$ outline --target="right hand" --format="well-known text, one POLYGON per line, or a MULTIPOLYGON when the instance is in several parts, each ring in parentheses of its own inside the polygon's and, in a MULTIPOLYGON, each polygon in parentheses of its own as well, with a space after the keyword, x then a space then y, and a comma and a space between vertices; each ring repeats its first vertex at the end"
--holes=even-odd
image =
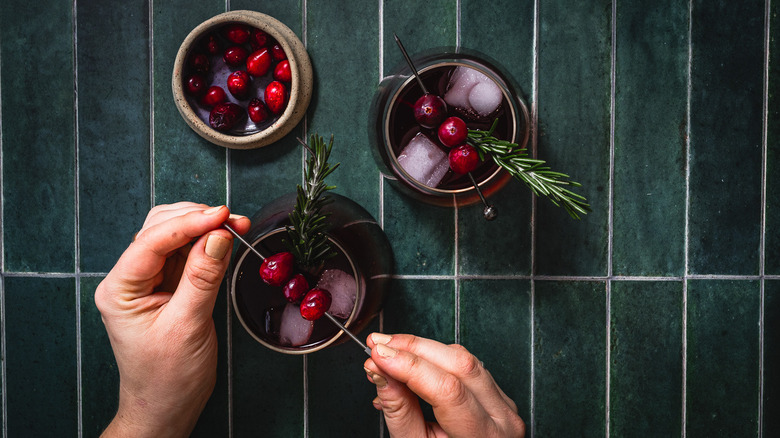
POLYGON ((377 397, 374 401, 374 407, 383 412, 391 437, 417 438, 428 437, 469 437, 524 438, 526 425, 518 415, 516 405, 498 386, 481 361, 460 345, 446 345, 432 340, 404 334, 389 335, 373 332, 368 338, 367 343, 372 349, 372 357, 364 363, 368 378, 377 386, 377 397), (431 405, 437 422, 426 423, 419 403, 418 396, 431 405))

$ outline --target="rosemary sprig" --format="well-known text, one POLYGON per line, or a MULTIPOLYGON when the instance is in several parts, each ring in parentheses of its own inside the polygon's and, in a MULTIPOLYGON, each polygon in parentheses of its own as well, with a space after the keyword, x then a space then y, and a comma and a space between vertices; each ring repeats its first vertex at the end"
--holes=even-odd
POLYGON ((552 171, 543 160, 529 158, 527 148, 520 148, 517 144, 498 139, 492 136, 498 120, 495 120, 489 131, 475 130, 469 130, 467 142, 476 148, 483 162, 486 155, 490 155, 497 165, 503 168, 515 178, 523 182, 538 196, 544 196, 551 200, 556 206, 563 206, 572 218, 578 219, 591 210, 586 198, 568 189, 567 186, 576 187, 582 187, 578 182, 565 180, 570 177, 563 173, 552 171))
POLYGON ((335 254, 331 249, 326 233, 328 228, 327 214, 321 212, 322 208, 332 201, 325 193, 337 186, 327 186, 324 180, 338 167, 340 163, 330 166, 328 161, 333 145, 333 135, 327 145, 322 137, 315 134, 311 136, 310 145, 299 139, 298 140, 310 154, 304 165, 304 185, 297 185, 297 195, 296 204, 289 216, 291 223, 286 229, 289 239, 286 243, 298 263, 304 268, 314 270, 318 269, 325 260, 335 254))

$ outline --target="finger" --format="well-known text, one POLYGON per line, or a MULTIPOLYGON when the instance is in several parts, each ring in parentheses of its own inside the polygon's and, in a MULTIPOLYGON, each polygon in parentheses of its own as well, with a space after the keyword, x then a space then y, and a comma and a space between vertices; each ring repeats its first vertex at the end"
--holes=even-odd
POLYGON ((403 383, 412 391, 432 406, 439 424, 447 431, 452 433, 452 427, 457 425, 457 430, 464 436, 495 436, 496 425, 488 413, 467 386, 456 376, 435 365, 423 358, 407 351, 394 349, 384 344, 375 344, 372 350, 372 358, 382 375, 403 383))
POLYGON ((195 211, 203 211, 211 208, 207 205, 190 202, 180 202, 173 204, 164 204, 153 207, 149 212, 141 228, 136 234, 135 238, 137 239, 139 235, 152 226, 156 225, 177 216, 180 216, 195 211))
POLYGON ((508 407, 516 412, 516 407, 513 401, 506 396, 496 383, 492 376, 485 368, 483 363, 465 348, 459 345, 448 345, 429 339, 410 335, 400 334, 388 335, 376 333, 370 335, 370 344, 383 343, 396 349, 407 351, 426 360, 426 361, 450 374, 456 376, 474 395, 490 414, 498 416, 508 407))
POLYGON ((367 359, 364 366, 368 380, 376 385, 377 397, 374 402, 383 413, 387 427, 391 437, 423 438, 427 436, 425 419, 420 406, 418 398, 407 386, 391 378, 383 376, 372 359, 367 359))

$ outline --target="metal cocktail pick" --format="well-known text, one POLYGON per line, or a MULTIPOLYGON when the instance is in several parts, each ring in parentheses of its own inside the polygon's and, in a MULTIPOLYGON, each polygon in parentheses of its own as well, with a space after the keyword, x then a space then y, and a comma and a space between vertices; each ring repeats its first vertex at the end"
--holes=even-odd
MULTIPOLYGON (((497 211, 494 206, 488 204, 477 183, 472 174, 469 171, 468 175, 484 206, 483 216, 486 220, 491 221, 497 217, 497 211)), ((398 36, 394 33, 395 40, 404 58, 411 70, 424 94, 430 94, 420 78, 418 72, 398 36)))
MULTIPOLYGON (((371 356, 371 349, 369 348, 361 341, 349 330, 333 316, 326 311, 325 316, 360 346, 369 357, 371 356)), ((226 222, 222 226, 227 230, 251 251, 262 260, 265 260, 265 257, 231 227, 226 222)))

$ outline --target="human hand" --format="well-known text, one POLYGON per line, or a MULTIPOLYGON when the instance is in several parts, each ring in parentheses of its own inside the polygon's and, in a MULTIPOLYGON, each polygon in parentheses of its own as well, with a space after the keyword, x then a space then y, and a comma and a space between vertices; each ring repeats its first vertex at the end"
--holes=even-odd
POLYGON ((518 415, 516 405, 498 386, 491 375, 477 358, 460 345, 446 345, 432 340, 404 334, 389 335, 373 332, 367 339, 367 344, 372 350, 372 356, 364 364, 368 379, 376 385, 378 397, 373 401, 375 408, 383 412, 388 430, 392 437, 525 437, 525 424, 518 415), (437 422, 426 423, 419 403, 418 396, 431 405, 437 422))
POLYGON ((143 227, 95 292, 95 302, 101 314, 115 355, 120 376, 119 410, 103 436, 164 437, 189 435, 213 390, 216 381, 217 341, 212 314, 217 294, 228 264, 232 247, 232 235, 220 226, 227 221, 239 234, 248 231, 251 222, 246 217, 231 215, 226 206, 210 208, 206 205, 183 202, 178 204, 156 206, 149 213, 143 227))

